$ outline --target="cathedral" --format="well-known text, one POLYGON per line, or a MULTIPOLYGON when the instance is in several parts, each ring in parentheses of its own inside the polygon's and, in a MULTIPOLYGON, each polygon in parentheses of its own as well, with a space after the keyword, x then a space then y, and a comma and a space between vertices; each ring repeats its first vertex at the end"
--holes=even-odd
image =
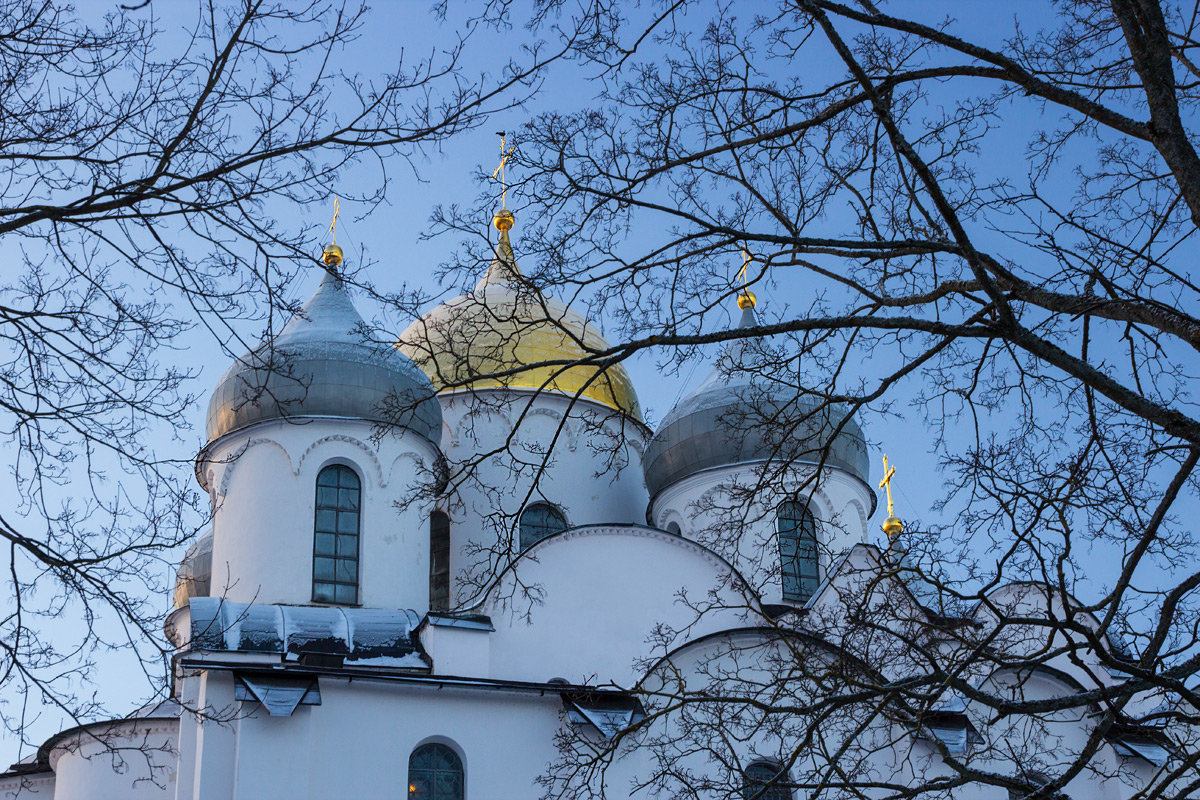
MULTIPOLYGON (((915 673, 913 653, 862 629, 938 631, 921 646, 946 648, 1000 628, 1003 614, 1061 614, 1066 601, 1034 582, 998 586, 979 606, 949 616, 907 564, 903 524, 890 512, 891 469, 867 445, 854 417, 756 369, 750 340, 731 337, 718 358, 652 430, 645 422, 630 378, 586 315, 535 288, 519 269, 510 238, 513 215, 501 211, 494 258, 472 291, 429 309, 394 342, 374 342, 340 277, 341 250, 327 246, 320 286, 286 327, 230 365, 212 392, 194 477, 211 500, 211 527, 186 551, 165 628, 173 647, 169 698, 123 717, 63 730, 0 776, 0 798, 75 800, 258 800, 272 798, 403 798, 411 800, 526 800, 539 796, 669 797, 788 798, 897 795, 901 787, 945 784, 938 797, 1007 800, 1060 777, 1053 761, 1091 745, 1091 716, 1066 710, 1025 725, 1016 714, 999 721, 973 713, 971 697, 952 688, 929 694, 926 707, 878 714, 860 725, 852 705, 820 705, 854 692, 846 652, 880 681, 915 673), (712 701, 717 688, 772 699, 734 712, 712 701), (806 676, 784 698, 778 677, 798 665, 806 676), (830 711, 816 726, 801 710, 780 714, 782 706, 830 711), (840 779, 821 765, 845 765, 840 779), (850 783, 875 789, 839 793, 850 783), (991 777, 955 783, 965 773, 991 777)), ((1132 725, 1106 731, 1088 769, 1063 777, 1059 796, 1104 800, 1131 797, 1171 761, 1169 742, 1151 730, 1132 725)), ((1106 641, 1098 650, 1040 662, 1037 669, 968 676, 971 685, 1048 701, 1121 679, 1106 641)), ((737 301, 741 327, 757 326, 755 297, 745 290, 737 301)), ((1005 648, 1041 648, 1032 637, 1009 636, 1005 648)))

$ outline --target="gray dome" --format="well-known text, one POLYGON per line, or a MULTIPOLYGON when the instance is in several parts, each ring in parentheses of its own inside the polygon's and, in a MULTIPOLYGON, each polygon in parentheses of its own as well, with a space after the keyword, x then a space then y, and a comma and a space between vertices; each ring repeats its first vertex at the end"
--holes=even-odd
POLYGON ((176 573, 174 596, 174 605, 177 609, 187 604, 192 597, 202 597, 209 596, 211 592, 212 555, 213 543, 213 530, 209 527, 187 550, 176 573))
POLYGON ((371 420, 407 428, 436 444, 441 440, 441 409, 428 378, 411 360, 393 347, 372 343, 359 332, 364 325, 338 277, 328 272, 317 291, 274 339, 245 354, 224 373, 212 395, 207 414, 208 441, 256 422, 276 418, 326 416, 371 420))
MULTIPOLYGON (((844 408, 827 405, 819 395, 798 395, 794 389, 755 375, 753 361, 745 352, 746 340, 736 340, 725 351, 722 362, 695 390, 681 400, 666 416, 645 450, 643 461, 647 486, 652 498, 663 489, 705 469, 759 461, 819 463, 844 470, 867 483, 870 465, 861 429, 844 408)), ((739 327, 746 328, 758 325, 753 309, 746 308, 739 327)))

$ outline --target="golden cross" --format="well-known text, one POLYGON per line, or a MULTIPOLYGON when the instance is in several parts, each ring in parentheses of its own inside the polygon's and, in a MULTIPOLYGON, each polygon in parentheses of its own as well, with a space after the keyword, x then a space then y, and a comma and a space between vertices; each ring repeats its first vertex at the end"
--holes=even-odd
POLYGON ((738 296, 738 308, 743 309, 754 308, 756 301, 754 294, 748 289, 747 271, 752 258, 749 252, 744 248, 742 248, 743 260, 744 261, 736 279, 741 281, 742 286, 738 296))
POLYGON ((329 231, 331 238, 331 244, 336 244, 336 226, 340 212, 340 202, 335 194, 334 212, 329 231))
POLYGON ((498 177, 502 184, 502 209, 506 209, 506 194, 507 190, 506 173, 506 163, 515 148, 511 147, 505 149, 506 143, 505 138, 506 132, 502 131, 497 133, 500 137, 500 149, 502 157, 499 164, 493 172, 492 177, 495 181, 498 177))
POLYGON ((880 488, 884 488, 886 492, 888 512, 889 519, 894 516, 894 509, 891 485, 892 480, 896 472, 896 468, 888 466, 888 459, 886 455, 883 456, 884 476, 879 484, 880 488))

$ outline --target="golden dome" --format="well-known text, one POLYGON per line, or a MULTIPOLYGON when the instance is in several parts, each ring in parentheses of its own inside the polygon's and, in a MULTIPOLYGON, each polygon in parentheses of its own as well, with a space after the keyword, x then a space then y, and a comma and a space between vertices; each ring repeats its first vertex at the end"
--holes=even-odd
POLYGON ((530 285, 517 268, 507 230, 502 230, 494 261, 473 291, 443 303, 414 322, 401 335, 397 347, 425 371, 438 392, 498 388, 548 391, 586 398, 641 421, 641 411, 631 380, 620 363, 602 369, 590 364, 568 365, 573 361, 585 359, 594 352, 607 350, 610 346, 582 316, 557 300, 543 295, 530 285))

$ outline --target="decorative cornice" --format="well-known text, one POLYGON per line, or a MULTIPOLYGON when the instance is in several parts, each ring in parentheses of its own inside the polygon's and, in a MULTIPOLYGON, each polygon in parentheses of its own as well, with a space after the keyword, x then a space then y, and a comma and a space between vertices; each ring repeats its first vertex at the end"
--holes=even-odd
POLYGON ((359 438, 341 434, 329 434, 311 442, 301 455, 295 468, 294 473, 297 477, 303 469, 306 461, 313 451, 322 445, 331 442, 339 442, 349 444, 364 452, 374 469, 377 485, 384 488, 387 484, 387 479, 384 474, 382 465, 378 457, 377 449, 369 446, 359 438))
POLYGON ((261 444, 273 445, 282 451, 287 461, 288 470, 295 474, 296 472, 290 452, 282 443, 274 439, 266 437, 250 438, 232 454, 220 460, 225 462, 225 469, 222 471, 218 497, 226 497, 232 474, 236 471, 240 458, 253 447, 261 444))
POLYGON ((706 547, 690 539, 672 534, 657 528, 633 524, 623 525, 588 525, 571 528, 543 539, 528 549, 523 556, 548 549, 578 539, 596 536, 620 536, 651 539, 667 543, 701 557, 718 569, 736 574, 736 569, 718 554, 706 547))

